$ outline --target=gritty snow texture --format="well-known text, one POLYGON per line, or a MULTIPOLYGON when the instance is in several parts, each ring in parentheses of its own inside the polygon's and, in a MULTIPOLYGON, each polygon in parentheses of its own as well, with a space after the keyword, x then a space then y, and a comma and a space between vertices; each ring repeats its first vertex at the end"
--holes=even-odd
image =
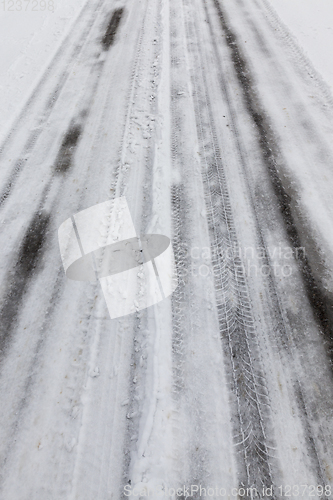
MULTIPOLYGON (((77 15, 86 0, 54 0, 50 6, 55 11, 50 11, 48 1, 45 11, 38 10, 32 11, 30 6, 27 10, 27 0, 22 7, 22 11, 14 10, 9 12, 7 3, 1 3, 0 16, 0 139, 9 129, 11 124, 35 86, 38 80, 43 74, 70 26, 75 20, 77 15)), ((333 5, 331 0, 268 0, 294 36, 314 66, 332 89, 333 85, 333 59, 332 55, 333 39, 333 5)))
MULTIPOLYGON (((288 485, 303 486, 302 498, 312 500, 314 484, 329 494, 333 475, 333 313, 332 96, 279 18, 267 0, 100 0, 85 2, 59 4, 53 18, 47 13, 31 18, 31 26, 21 26, 27 52, 12 41, 13 60, 3 54, 5 96, 1 97, 3 137, 0 149, 0 500, 122 500, 134 489, 136 497, 165 498, 199 498, 199 486, 212 498, 267 498, 264 487, 273 489, 277 500, 289 495, 288 485), (58 245, 58 228, 75 214, 121 197, 126 199, 136 235, 166 235, 172 242, 179 285, 171 296, 145 309, 111 320, 99 281, 75 281, 66 278, 58 245), (255 487, 258 495, 240 490, 255 487)), ((109 213, 94 230, 94 248, 113 240, 109 213)), ((3 26, 19 27, 28 16, 3 12, 3 26)))

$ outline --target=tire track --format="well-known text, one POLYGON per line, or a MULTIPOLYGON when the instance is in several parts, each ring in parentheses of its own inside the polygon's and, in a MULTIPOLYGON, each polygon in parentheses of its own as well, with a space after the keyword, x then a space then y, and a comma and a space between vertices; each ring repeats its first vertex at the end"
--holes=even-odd
MULTIPOLYGON (((173 382, 173 398, 176 415, 173 423, 176 440, 183 444, 185 429, 190 431, 186 449, 182 449, 176 444, 176 467, 174 474, 178 481, 178 485, 181 490, 185 487, 189 492, 192 486, 207 488, 207 483, 210 473, 209 461, 211 457, 206 443, 205 428, 207 415, 199 394, 192 395, 189 386, 189 367, 190 359, 189 335, 191 331, 190 306, 194 286, 189 272, 191 268, 189 254, 190 245, 189 234, 190 219, 186 214, 189 212, 189 203, 184 183, 172 185, 171 195, 173 230, 173 238, 172 242, 178 279, 178 286, 172 296, 172 334, 173 382)), ((199 493, 195 491, 191 498, 200 498, 199 493)), ((185 495, 179 495, 180 500, 185 500, 185 495)), ((179 161, 179 149, 177 149, 177 160, 179 161)), ((173 128, 175 136, 177 129, 173 128)))
MULTIPOLYGON (((173 421, 173 431, 175 435, 175 455, 174 476, 180 489, 195 486, 205 488, 212 472, 213 452, 210 447, 208 426, 211 421, 211 413, 207 407, 208 403, 206 398, 195 379, 199 369, 202 376, 202 367, 198 367, 193 357, 198 348, 199 328, 196 321, 194 311, 202 305, 196 300, 197 287, 193 276, 190 255, 193 242, 197 234, 197 221, 193 217, 193 193, 203 196, 193 181, 194 165, 190 164, 193 153, 192 148, 196 148, 196 131, 191 120, 194 116, 192 100, 186 98, 189 77, 187 65, 184 37, 184 25, 182 7, 171 1, 169 5, 170 33, 170 59, 171 157, 172 169, 179 174, 179 182, 171 184, 171 215, 173 231, 172 242, 178 279, 178 286, 171 297, 172 309, 172 343, 173 403, 175 410, 173 421), (185 138, 191 136, 187 145, 185 138)), ((195 492, 192 498, 199 498, 199 493, 195 492)), ((185 498, 185 492, 181 498, 185 498)))
MULTIPOLYGON (((109 420, 114 422, 118 413, 123 413, 126 418, 122 449, 115 448, 114 440, 119 441, 119 437, 113 436, 111 443, 103 445, 103 453, 108 463, 100 465, 101 469, 97 486, 101 489, 102 477, 110 473, 104 471, 116 456, 122 470, 121 477, 121 482, 116 489, 117 495, 124 499, 124 485, 131 484, 132 478, 133 460, 137 453, 140 421, 142 417, 144 404, 146 399, 145 390, 145 383, 146 375, 149 338, 147 324, 148 312, 144 310, 138 312, 130 318, 119 319, 116 329, 122 331, 125 324, 133 339, 130 346, 131 350, 126 399, 118 400, 112 406, 113 417, 109 420)), ((145 45, 150 37, 146 24, 153 22, 146 17, 149 9, 146 1, 135 48, 136 47, 127 100, 128 104, 122 137, 115 169, 108 173, 111 197, 124 196, 128 187, 133 181, 129 167, 132 163, 130 159, 132 151, 127 151, 129 140, 134 141, 133 137, 142 133, 136 120, 138 114, 145 110, 146 116, 153 116, 155 112, 155 103, 153 99, 142 101, 142 92, 140 80, 147 78, 145 64, 141 62, 145 55, 145 45)), ((146 138, 145 152, 142 161, 141 171, 145 173, 143 192, 139 191, 138 196, 144 199, 139 207, 143 206, 141 217, 142 225, 146 223, 145 219, 149 214, 149 191, 152 181, 151 169, 153 164, 154 134, 146 138)), ((153 69, 154 75, 150 75, 151 88, 150 92, 155 92, 158 78, 157 70, 153 69)), ((120 12, 115 11, 107 29, 107 33, 113 31, 120 12)), ((153 60, 158 52, 158 46, 155 46, 154 54, 149 56, 153 60)), ((77 469, 83 466, 78 463, 77 469)))
MULTIPOLYGON (((112 185, 118 196, 124 196, 130 182, 130 171, 126 171, 126 166, 131 164, 130 155, 126 150, 128 139, 137 135, 134 131, 139 123, 144 132, 141 122, 136 121, 140 111, 145 111, 145 117, 153 117, 154 127, 146 135, 146 151, 140 167, 144 173, 142 185, 136 194, 140 201, 137 206, 142 212, 139 217, 141 224, 140 234, 145 234, 147 221, 151 219, 151 205, 153 177, 155 129, 156 119, 156 104, 155 99, 148 100, 146 96, 141 95, 140 80, 148 77, 150 83, 149 90, 152 94, 156 92, 160 75, 156 65, 146 69, 142 60, 145 54, 144 49, 144 39, 152 38, 156 41, 157 33, 149 33, 148 25, 152 21, 147 18, 149 9, 147 1, 143 19, 138 38, 138 51, 132 73, 132 82, 128 98, 129 106, 127 112, 127 116, 116 173, 117 177, 113 180, 112 185), (140 102, 140 96, 145 102, 140 102), (146 70, 151 71, 148 76, 146 70)), ((151 335, 149 331, 149 312, 147 308, 136 313, 132 320, 133 339, 131 357, 131 367, 128 385, 129 397, 126 403, 128 410, 126 416, 127 422, 124 440, 124 449, 122 471, 122 483, 118 494, 121 499, 127 499, 123 489, 125 485, 132 485, 135 460, 140 460, 139 440, 141 420, 148 397, 146 390, 148 364, 151 354, 149 346, 151 342, 151 335)), ((151 63, 157 60, 160 54, 160 44, 155 44, 151 58, 151 63)), ((159 23, 160 18, 154 20, 154 30, 159 23)), ((160 1, 156 4, 160 9, 160 1)))
MULTIPOLYGON (((292 375, 295 382, 294 396, 301 414, 302 425, 306 436, 306 444, 312 464, 312 469, 315 473, 318 484, 325 484, 326 478, 323 465, 316 442, 311 422, 317 420, 318 416, 306 410, 306 391, 296 371, 292 369, 292 375)), ((283 311, 274 277, 274 272, 270 272, 265 278, 270 304, 270 309, 275 325, 273 330, 276 345, 288 354, 290 362, 294 363, 297 351, 294 339, 287 321, 283 311)), ((247 185, 258 238, 258 247, 265 249, 263 261, 268 268, 273 269, 263 232, 259 223, 258 202, 252 193, 251 184, 249 177, 247 161, 240 137, 236 132, 235 138, 239 155, 247 185)), ((217 49, 216 38, 209 21, 209 26, 216 59, 219 70, 219 76, 221 91, 229 107, 233 131, 237 130, 237 126, 234 111, 222 68, 222 63, 217 49)), ((276 155, 280 154, 277 145, 271 142, 274 138, 273 132, 266 122, 267 128, 264 133, 264 138, 260 135, 258 139, 261 151, 262 141, 269 141, 263 151, 263 162, 267 167, 267 161, 276 161, 271 156, 272 150, 276 155)), ((247 67, 242 76, 238 76, 240 81, 247 82, 246 91, 251 93, 254 87, 249 85, 247 78, 252 78, 247 67)), ((286 215, 289 226, 288 237, 297 230, 290 214, 289 208, 286 215)), ((276 205, 283 211, 284 201, 280 202, 284 192, 282 191, 276 201, 276 205)), ((231 37, 227 46, 235 52, 236 38, 231 37)), ((293 239, 294 254, 300 246, 300 241, 293 239)), ((257 95, 252 106, 259 106, 257 95)), ((302 254, 301 268, 307 258, 302 254)), ((204 4, 208 21, 209 17, 206 3, 204 4)), ((296 254, 295 259, 296 265, 300 265, 296 254)), ((217 0, 212 1, 216 8, 217 0)), ((258 119, 260 124, 266 120, 258 119)), ((238 55, 232 53, 237 60, 238 55)), ((286 195, 286 199, 290 200, 290 196, 286 195)))
MULTIPOLYGON (((295 202, 285 188, 279 175, 277 161, 282 156, 268 121, 267 114, 262 108, 258 101, 258 96, 254 94, 253 78, 247 63, 240 51, 237 38, 227 21, 224 13, 218 0, 213 0, 220 20, 221 29, 225 35, 225 39, 229 48, 235 71, 244 99, 247 110, 258 132, 260 150, 262 154, 263 160, 270 175, 272 184, 285 225, 285 229, 293 249, 300 248, 302 244, 299 225, 300 218, 295 207, 295 202)), ((304 287, 315 316, 327 340, 329 355, 333 361, 333 304, 329 295, 323 289, 321 282, 321 277, 315 276, 307 256, 303 253, 297 260, 303 280, 304 287)))
POLYGON ((38 273, 45 247, 50 220, 50 214, 42 211, 35 214, 23 238, 16 262, 12 270, 9 271, 8 276, 6 280, 9 284, 8 290, 3 300, 2 306, 0 310, 0 353, 1 351, 0 363, 4 355, 12 329, 16 327, 16 319, 19 313, 22 301, 32 278, 38 273))
POLYGON ((68 171, 72 164, 73 157, 75 153, 78 142, 82 133, 82 126, 78 124, 74 124, 70 126, 63 140, 55 163, 54 170, 55 174, 63 174, 68 171))
MULTIPOLYGON (((76 150, 84 129, 85 122, 88 116, 88 111, 91 106, 99 84, 99 76, 96 72, 96 68, 94 65, 89 76, 95 78, 92 88, 85 97, 80 104, 81 110, 76 118, 73 118, 60 146, 52 171, 51 177, 41 192, 37 210, 30 222, 26 233, 23 237, 22 251, 28 246, 32 248, 28 256, 26 252, 23 256, 19 255, 13 271, 9 271, 5 280, 8 289, 5 293, 4 306, 0 313, 3 320, 0 337, 0 345, 8 346, 16 325, 15 321, 18 316, 24 294, 28 289, 32 277, 37 275, 39 270, 37 263, 42 252, 45 241, 44 234, 47 230, 38 226, 37 221, 47 220, 47 227, 52 224, 52 214, 56 211, 66 179, 66 175, 73 164, 76 150), (39 245, 37 249, 35 242, 36 237, 39 245), (9 300, 10 297, 16 297, 16 300, 9 300), (11 307, 6 307, 9 301, 11 307), (36 255, 32 256, 35 248, 36 255)), ((6 186, 5 190, 6 194, 3 201, 10 195, 6 186)), ((14 183, 12 179, 9 184, 13 187, 14 183)), ((15 175, 21 171, 14 171, 15 175)))
POLYGON ((234 252, 238 244, 221 156, 216 135, 211 104, 209 99, 206 80, 202 62, 203 58, 200 48, 192 39, 199 40, 197 25, 193 22, 187 24, 188 49, 195 67, 201 66, 196 76, 192 75, 192 81, 198 134, 203 162, 203 178, 207 200, 207 216, 210 231, 216 294, 221 339, 225 355, 229 365, 230 381, 235 414, 234 429, 235 446, 241 458, 239 462, 239 484, 255 487, 261 493, 262 485, 274 484, 274 470, 278 468, 272 453, 275 445, 271 419, 268 393, 260 358, 259 347, 252 315, 246 280, 241 260, 234 252))
MULTIPOLYGON (((158 337, 158 332, 150 333, 151 328, 159 330, 159 319, 154 317, 153 322, 151 317, 153 313, 146 309, 137 314, 135 321, 131 379, 136 382, 130 386, 130 396, 128 404, 129 409, 125 453, 125 459, 123 477, 127 485, 136 486, 133 482, 134 471, 139 467, 145 456, 149 443, 145 441, 147 434, 147 428, 151 427, 150 432, 154 435, 154 423, 149 425, 147 415, 147 405, 150 411, 152 406, 159 403, 155 402, 156 394, 146 393, 148 385, 156 382, 156 371, 152 376, 154 380, 149 380, 148 368, 156 354, 152 352, 149 346, 152 342, 153 335, 158 337), (139 442, 140 430, 144 434, 139 442)), ((167 29, 162 19, 163 2, 159 1, 156 6, 158 14, 154 24, 154 52, 152 68, 149 76, 150 102, 146 101, 145 106, 133 105, 127 116, 134 119, 134 131, 138 123, 138 107, 145 111, 145 115, 150 121, 146 130, 146 151, 144 155, 144 178, 142 182, 141 203, 137 207, 138 211, 142 210, 140 217, 142 232, 147 232, 147 222, 154 220, 156 213, 152 210, 158 197, 154 191, 159 182, 156 178, 156 143, 159 139, 160 105, 158 99, 164 98, 160 95, 161 77, 161 58, 164 64, 169 64, 162 47, 166 44, 162 39, 160 26, 163 25, 163 30, 167 29)), ((130 172, 126 172, 121 184, 117 189, 118 195, 123 195, 131 180, 129 176, 130 172)), ((126 140, 124 141, 121 159, 121 163, 126 166, 129 161, 124 149, 126 140)), ((136 133, 129 129, 123 137, 127 140, 136 133)), ((138 83, 140 79, 137 68, 136 78, 138 83)), ((141 79, 147 78, 147 74, 141 75, 141 79)), ((126 498, 123 490, 121 498, 126 498)), ((135 91, 141 90, 133 87, 135 91)), ((130 101, 134 98, 132 94, 130 101)))
MULTIPOLYGON (((23 295, 30 283, 30 274, 22 272, 28 268, 29 272, 33 270, 33 277, 39 269, 38 265, 42 254, 45 250, 45 240, 43 235, 53 221, 50 215, 55 213, 63 194, 63 186, 66 181, 66 174, 74 158, 78 141, 83 129, 83 122, 81 118, 79 125, 77 120, 72 120, 72 124, 63 140, 54 169, 53 176, 43 192, 39 206, 46 218, 47 224, 37 224, 34 217, 23 240, 22 249, 23 260, 19 258, 17 268, 17 289, 23 301, 23 295), (24 274, 25 281, 22 286, 20 277, 24 274), (31 254, 35 249, 36 251, 32 259, 31 254)), ((38 371, 35 364, 40 362, 44 341, 43 330, 53 320, 50 313, 43 323, 39 333, 40 337, 33 354, 28 377, 20 400, 16 406, 18 410, 12 423, 10 436, 14 436, 20 429, 20 423, 24 417, 24 411, 29 407, 29 398, 33 393, 33 387, 37 380, 38 371)), ((57 300, 61 295, 61 283, 63 283, 63 273, 60 268, 51 293, 51 301, 53 305, 48 313, 54 312, 57 300)), ((5 464, 13 452, 12 444, 7 447, 5 455, 5 464)), ((105 100, 109 103, 112 88, 108 87, 108 91, 105 96, 105 100)), ((12 313, 10 315, 11 328, 15 326, 12 313)), ((96 89, 95 86, 88 101, 94 98, 96 89)), ((93 303, 95 294, 92 294, 90 306, 93 303)), ((17 303, 15 307, 18 311, 21 303, 17 303)), ((104 111, 100 120, 106 119, 104 111)), ((87 104, 85 99, 83 105, 84 110, 87 104)), ((68 453, 64 448, 62 455, 68 453)), ((98 83, 99 75, 96 80, 96 86, 98 83)), ((99 127, 95 128, 97 135, 99 127)), ((81 112, 81 116, 88 114, 81 112)))
MULTIPOLYGON (((185 343, 185 332, 188 331, 188 325, 185 325, 184 317, 186 307, 188 303, 188 281, 187 277, 190 266, 188 255, 188 244, 187 239, 183 236, 187 234, 187 223, 184 215, 188 207, 186 205, 186 198, 184 184, 173 185, 171 189, 172 216, 173 222, 173 237, 172 242, 175 258, 175 262, 179 284, 172 296, 173 324, 173 338, 172 347, 174 360, 173 364, 174 386, 174 395, 177 406, 185 388, 184 373, 185 343)), ((177 151, 175 144, 172 150, 177 151)), ((177 130, 174 126, 173 130, 177 130)))
POLYGON ((113 44, 115 40, 115 37, 121 21, 122 17, 124 13, 124 8, 118 8, 113 12, 105 33, 102 39, 102 45, 104 50, 109 50, 109 49, 113 44))

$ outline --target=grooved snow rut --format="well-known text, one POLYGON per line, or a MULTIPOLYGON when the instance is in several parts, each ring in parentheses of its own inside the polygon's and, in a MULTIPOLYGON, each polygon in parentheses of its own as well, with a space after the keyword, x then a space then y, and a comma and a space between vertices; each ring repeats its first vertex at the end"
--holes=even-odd
MULTIPOLYGON (((234 439, 236 450, 243 458, 245 464, 238 482, 253 485, 259 489, 262 485, 272 484, 271 459, 266 436, 267 432, 266 423, 270 419, 269 401, 265 378, 261 369, 259 350, 244 271, 244 266, 238 254, 239 244, 237 239, 226 181, 213 118, 211 104, 208 97, 202 56, 198 45, 196 49, 199 54, 199 72, 192 76, 193 90, 200 148, 203 161, 203 175, 207 200, 207 217, 211 240, 212 266, 215 282, 216 296, 220 333, 224 349, 229 357, 231 386, 237 401, 238 422, 234 427, 234 439)), ((198 41, 198 29, 194 23, 187 30, 188 39, 194 40, 193 34, 198 41)), ((270 447, 274 446, 274 436, 269 436, 270 447)))

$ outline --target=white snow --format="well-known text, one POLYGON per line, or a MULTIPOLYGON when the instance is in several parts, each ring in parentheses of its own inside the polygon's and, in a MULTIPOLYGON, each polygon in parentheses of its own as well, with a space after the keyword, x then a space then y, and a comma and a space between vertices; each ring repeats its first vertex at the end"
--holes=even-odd
MULTIPOLYGON (((7 252, 0 267, 5 287, 10 252, 14 255, 47 184, 51 182, 45 206, 53 215, 42 268, 34 274, 21 306, 15 333, 1 372, 0 453, 7 458, 3 488, 6 499, 45 498, 81 499, 116 498, 127 475, 136 489, 156 491, 184 484, 186 478, 203 477, 209 486, 221 485, 228 491, 237 484, 237 459, 233 439, 234 402, 229 397, 230 371, 236 376, 231 345, 219 322, 217 303, 234 299, 232 285, 220 294, 213 281, 214 262, 202 251, 211 247, 208 218, 215 188, 205 173, 215 137, 220 148, 239 246, 257 249, 258 239, 250 188, 260 195, 268 184, 268 175, 261 163, 255 130, 245 108, 226 45, 222 40, 215 55, 211 49, 212 30, 221 33, 213 2, 207 12, 201 0, 188 3, 165 0, 153 2, 132 0, 126 3, 126 12, 117 43, 110 53, 99 56, 100 27, 115 2, 107 2, 95 18, 79 59, 72 65, 61 95, 46 119, 42 106, 67 67, 65 58, 45 84, 44 96, 38 94, 35 118, 28 117, 17 125, 17 137, 3 154, 1 179, 7 180, 11 158, 22 151, 33 125, 40 117, 45 118, 38 143, 15 182, 2 213, 4 223, 1 240, 7 252), (184 257, 184 292, 143 312, 111 321, 103 295, 98 285, 66 281, 61 267, 56 228, 73 214, 80 230, 78 215, 114 196, 129 199, 130 229, 135 234, 157 233, 178 237, 191 258, 184 257), (52 169, 64 132, 83 111, 88 113, 72 168, 60 179, 52 169), (222 92, 218 61, 228 78, 222 92), (244 150, 245 168, 237 151, 240 143, 244 150), (214 120, 210 121, 208 103, 213 101, 214 120), (213 23, 203 23, 206 13, 213 23), (209 131, 200 137, 199 127, 209 131)), ((281 475, 288 484, 316 483, 300 409, 294 396, 296 383, 301 382, 311 426, 329 437, 330 424, 322 417, 331 400, 331 387, 321 389, 329 378, 320 338, 304 293, 295 262, 293 278, 276 284, 282 318, 307 330, 292 333, 287 322, 288 351, 281 348, 279 317, 264 275, 248 280, 253 309, 247 316, 256 327, 260 355, 256 361, 266 378, 277 445, 274 454, 281 461, 281 475), (326 394, 325 402, 315 415, 315 401, 323 402, 326 394), (295 318, 301 310, 302 318, 298 324, 295 318)), ((326 139, 317 101, 309 101, 307 82, 302 85, 267 26, 261 27, 273 55, 270 63, 259 57, 254 34, 245 22, 247 47, 262 98, 283 141, 283 147, 303 199, 311 186, 315 209, 322 208, 314 195, 326 202, 333 175, 327 172, 327 163, 311 145, 301 125, 300 109, 313 114, 314 129, 326 139), (276 77, 278 63, 285 70, 276 77), (319 156, 315 174, 311 167, 319 156), (309 151, 309 165, 303 161, 309 151)), ((0 12, 0 41, 7 49, 0 51, 0 138, 4 135, 35 87, 87 0, 61 0, 53 12, 0 12)), ((272 4, 330 86, 333 82, 333 65, 325 49, 333 44, 319 34, 333 12, 328 0, 264 0, 272 4)), ((272 263, 281 264, 276 250, 289 246, 274 206, 260 219, 263 238, 272 263)), ((110 236, 105 216, 95 233, 93 250, 110 236)), ((238 2, 229 2, 228 11, 240 9, 238 2)), ((260 256, 252 257, 258 269, 260 256)))
POLYGON ((0 131, 0 137, 7 132, 8 127, 13 121, 38 82, 76 17, 86 0, 54 0, 54 11, 46 9, 45 11, 32 11, 32 3, 23 3, 22 11, 8 11, 8 5, 1 2, 0 7, 0 131))
POLYGON ((333 90, 333 59, 332 55, 333 49, 333 4, 332 0, 269 0, 282 21, 294 35, 315 68, 329 85, 333 90))

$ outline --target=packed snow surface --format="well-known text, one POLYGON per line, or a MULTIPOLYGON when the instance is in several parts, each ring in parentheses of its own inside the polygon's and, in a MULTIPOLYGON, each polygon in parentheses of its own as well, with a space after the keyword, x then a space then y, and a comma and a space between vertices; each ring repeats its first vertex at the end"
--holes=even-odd
MULTIPOLYGON (((74 0, 55 4, 55 11, 28 11, 5 11, 18 0, 8 0, 0 16, 0 32, 9 49, 1 51, 0 238, 0 500, 109 500, 129 497, 182 498, 328 498, 332 496, 333 460, 333 145, 333 98, 318 52, 310 52, 300 38, 291 15, 296 4, 279 3, 278 15, 269 0, 74 0), (125 245, 132 264, 122 257, 125 245)), ((317 12, 315 4, 302 0, 302 6, 317 12)), ((319 26, 317 16, 311 14, 311 26, 319 26)))

